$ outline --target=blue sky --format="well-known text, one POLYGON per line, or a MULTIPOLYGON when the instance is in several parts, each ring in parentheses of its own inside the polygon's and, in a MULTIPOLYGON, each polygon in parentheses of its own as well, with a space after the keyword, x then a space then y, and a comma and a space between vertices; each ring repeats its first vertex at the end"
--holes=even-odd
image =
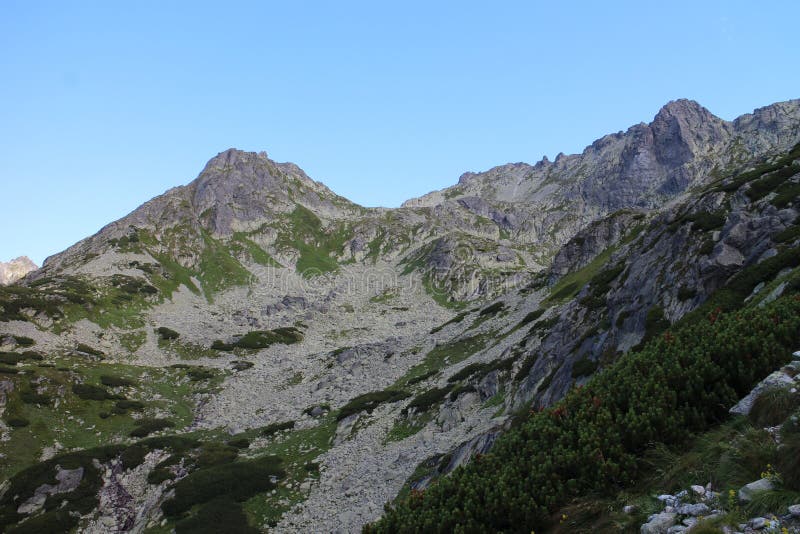
POLYGON ((363 205, 397 206, 405 199, 453 184, 462 172, 484 170, 495 165, 581 151, 596 138, 651 119, 665 102, 682 97, 695 99, 726 120, 773 102, 800 97, 796 24, 800 16, 799 2, 647 2, 630 2, 332 2, 3 2, 0 6, 0 220, 0 261, 26 254, 39 263, 171 187, 192 181, 208 159, 228 147, 267 152, 274 160, 295 162, 335 191, 363 205))

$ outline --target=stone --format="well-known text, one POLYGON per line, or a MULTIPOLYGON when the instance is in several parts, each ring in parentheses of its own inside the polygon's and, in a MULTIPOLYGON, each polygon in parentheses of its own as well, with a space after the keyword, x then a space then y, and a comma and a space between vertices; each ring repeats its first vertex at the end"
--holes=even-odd
POLYGON ((741 488, 738 493, 739 500, 743 502, 748 502, 752 500, 753 496, 757 493, 774 489, 774 484, 768 478, 763 478, 761 479, 750 483, 741 488))
POLYGON ((702 503, 697 504, 683 504, 676 507, 676 512, 680 515, 689 515, 695 517, 703 515, 707 515, 710 511, 710 509, 707 504, 702 503))
POLYGON ((795 518, 800 518, 800 504, 796 504, 788 507, 788 511, 791 516, 795 518))
POLYGON ((732 414, 743 415, 749 414, 756 399, 766 390, 770 388, 784 386, 793 384, 793 378, 780 371, 775 371, 768 376, 763 380, 746 396, 742 399, 733 407, 728 411, 732 414))
POLYGON ((677 516, 673 513, 659 513, 652 516, 647 523, 641 526, 640 531, 641 534, 666 534, 669 528, 676 524, 677 516))
POLYGON ((766 527, 768 523, 767 519, 762 517, 758 517, 750 520, 749 522, 749 526, 754 529, 759 530, 757 529, 762 529, 766 527))
POLYGON ((638 511, 638 507, 634 505, 625 505, 623 508, 623 512, 626 514, 633 514, 637 512, 638 511))
POLYGON ((696 495, 700 496, 704 496, 706 492, 706 488, 702 486, 698 485, 693 485, 692 484, 691 489, 696 495))

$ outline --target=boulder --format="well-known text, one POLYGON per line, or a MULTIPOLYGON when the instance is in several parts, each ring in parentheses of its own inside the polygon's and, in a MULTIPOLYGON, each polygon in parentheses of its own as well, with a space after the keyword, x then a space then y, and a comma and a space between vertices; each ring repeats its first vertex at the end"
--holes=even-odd
POLYGON ((641 526, 640 530, 641 534, 666 534, 670 528, 674 526, 677 521, 677 517, 675 513, 659 513, 652 516, 648 522, 641 526))
POLYGON ((739 500, 743 502, 747 502, 751 501, 754 495, 758 493, 774 489, 774 485, 771 480, 763 477, 762 479, 752 482, 746 485, 739 490, 738 495, 739 500))

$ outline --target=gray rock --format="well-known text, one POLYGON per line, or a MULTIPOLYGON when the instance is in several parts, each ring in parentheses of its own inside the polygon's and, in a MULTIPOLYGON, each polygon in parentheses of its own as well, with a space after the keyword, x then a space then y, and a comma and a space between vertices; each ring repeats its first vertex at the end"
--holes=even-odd
POLYGON ((751 501, 754 495, 758 493, 774 489, 774 484, 768 479, 764 478, 750 483, 741 488, 738 493, 738 497, 740 501, 745 502, 751 501))
POLYGON ((707 504, 702 503, 697 504, 683 504, 676 507, 676 512, 680 515, 689 515, 695 517, 703 515, 707 515, 710 511, 710 509, 707 504))
POLYGON ((652 516, 646 524, 642 525, 640 530, 641 534, 666 534, 669 528, 676 524, 677 516, 673 513, 662 513, 652 516))
POLYGON ((762 517, 758 517, 750 520, 748 524, 752 528, 757 530, 762 529, 766 527, 768 523, 767 519, 762 517))
POLYGON ((733 414, 744 415, 749 414, 756 399, 766 390, 773 387, 779 387, 794 384, 793 378, 780 371, 775 371, 769 375, 763 380, 746 396, 742 399, 733 407, 728 411, 733 414))
POLYGON ((800 504, 796 504, 788 507, 788 511, 791 516, 795 518, 800 518, 800 504))

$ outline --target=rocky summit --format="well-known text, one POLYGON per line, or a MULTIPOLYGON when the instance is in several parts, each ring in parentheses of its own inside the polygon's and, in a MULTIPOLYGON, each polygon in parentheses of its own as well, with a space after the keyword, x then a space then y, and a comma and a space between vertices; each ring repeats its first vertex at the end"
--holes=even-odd
POLYGON ((26 256, 22 256, 6 262, 0 262, 0 285, 8 285, 16 282, 21 279, 29 273, 38 269, 38 266, 26 256))
POLYGON ((338 195, 293 164, 273 162, 266 154, 227 149, 210 160, 195 181, 165 193, 46 261, 40 269, 32 265, 0 290, 0 522, 6 532, 484 532, 705 532, 798 531, 800 428, 797 351, 800 338, 800 100, 777 103, 727 122, 689 99, 667 103, 651 121, 598 139, 581 153, 465 174, 451 187, 409 200, 396 209, 362 207, 338 195))

